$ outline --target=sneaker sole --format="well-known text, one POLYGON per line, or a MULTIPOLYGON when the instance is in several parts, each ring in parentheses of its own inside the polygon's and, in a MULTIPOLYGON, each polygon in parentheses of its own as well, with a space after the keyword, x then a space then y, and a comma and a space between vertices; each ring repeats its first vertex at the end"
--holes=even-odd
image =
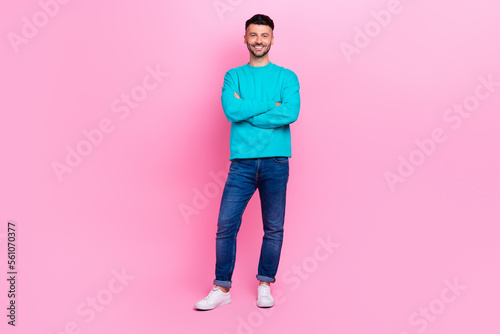
POLYGON ((274 304, 270 305, 259 305, 257 302, 257 306, 261 308, 270 308, 274 306, 274 304))
POLYGON ((195 306, 195 309, 204 311, 209 310, 211 310, 217 308, 217 307, 225 305, 230 303, 233 301, 230 299, 227 300, 218 305, 211 308, 200 308, 195 306))

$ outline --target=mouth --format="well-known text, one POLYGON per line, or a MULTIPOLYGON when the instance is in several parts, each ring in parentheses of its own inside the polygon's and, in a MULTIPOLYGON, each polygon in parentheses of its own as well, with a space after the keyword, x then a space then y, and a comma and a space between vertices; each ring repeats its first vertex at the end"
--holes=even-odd
POLYGON ((264 47, 262 46, 253 46, 255 50, 260 51, 261 49, 262 51, 264 47))

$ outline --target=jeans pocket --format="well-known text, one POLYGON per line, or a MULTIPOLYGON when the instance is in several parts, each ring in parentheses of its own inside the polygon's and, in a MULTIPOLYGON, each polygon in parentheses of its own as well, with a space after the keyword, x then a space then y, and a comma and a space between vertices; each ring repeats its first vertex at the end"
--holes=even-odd
POLYGON ((288 163, 289 159, 288 157, 275 157, 273 158, 274 162, 283 164, 288 163))

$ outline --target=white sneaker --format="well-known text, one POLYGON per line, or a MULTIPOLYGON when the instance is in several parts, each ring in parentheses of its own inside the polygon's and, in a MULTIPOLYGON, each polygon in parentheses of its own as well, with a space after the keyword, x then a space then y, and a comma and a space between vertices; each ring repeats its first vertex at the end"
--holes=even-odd
POLYGON ((269 285, 265 284, 260 284, 258 287, 258 293, 257 306, 260 307, 265 308, 272 307, 274 304, 274 300, 271 294, 270 287, 269 285))
POLYGON ((217 287, 213 287, 208 296, 201 300, 195 304, 195 308, 199 310, 210 310, 215 308, 215 307, 231 303, 230 291, 225 293, 217 287))

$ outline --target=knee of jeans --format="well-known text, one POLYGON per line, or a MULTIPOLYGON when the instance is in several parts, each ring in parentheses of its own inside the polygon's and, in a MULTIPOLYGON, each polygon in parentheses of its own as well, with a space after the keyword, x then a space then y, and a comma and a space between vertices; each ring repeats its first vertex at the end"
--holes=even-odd
POLYGON ((269 229, 265 231, 264 236, 265 238, 275 240, 282 240, 283 238, 283 228, 278 228, 280 229, 269 229))
POLYGON ((238 223, 231 220, 229 220, 219 219, 217 227, 217 231, 216 236, 219 238, 231 237, 235 235, 238 231, 239 227, 238 223))

